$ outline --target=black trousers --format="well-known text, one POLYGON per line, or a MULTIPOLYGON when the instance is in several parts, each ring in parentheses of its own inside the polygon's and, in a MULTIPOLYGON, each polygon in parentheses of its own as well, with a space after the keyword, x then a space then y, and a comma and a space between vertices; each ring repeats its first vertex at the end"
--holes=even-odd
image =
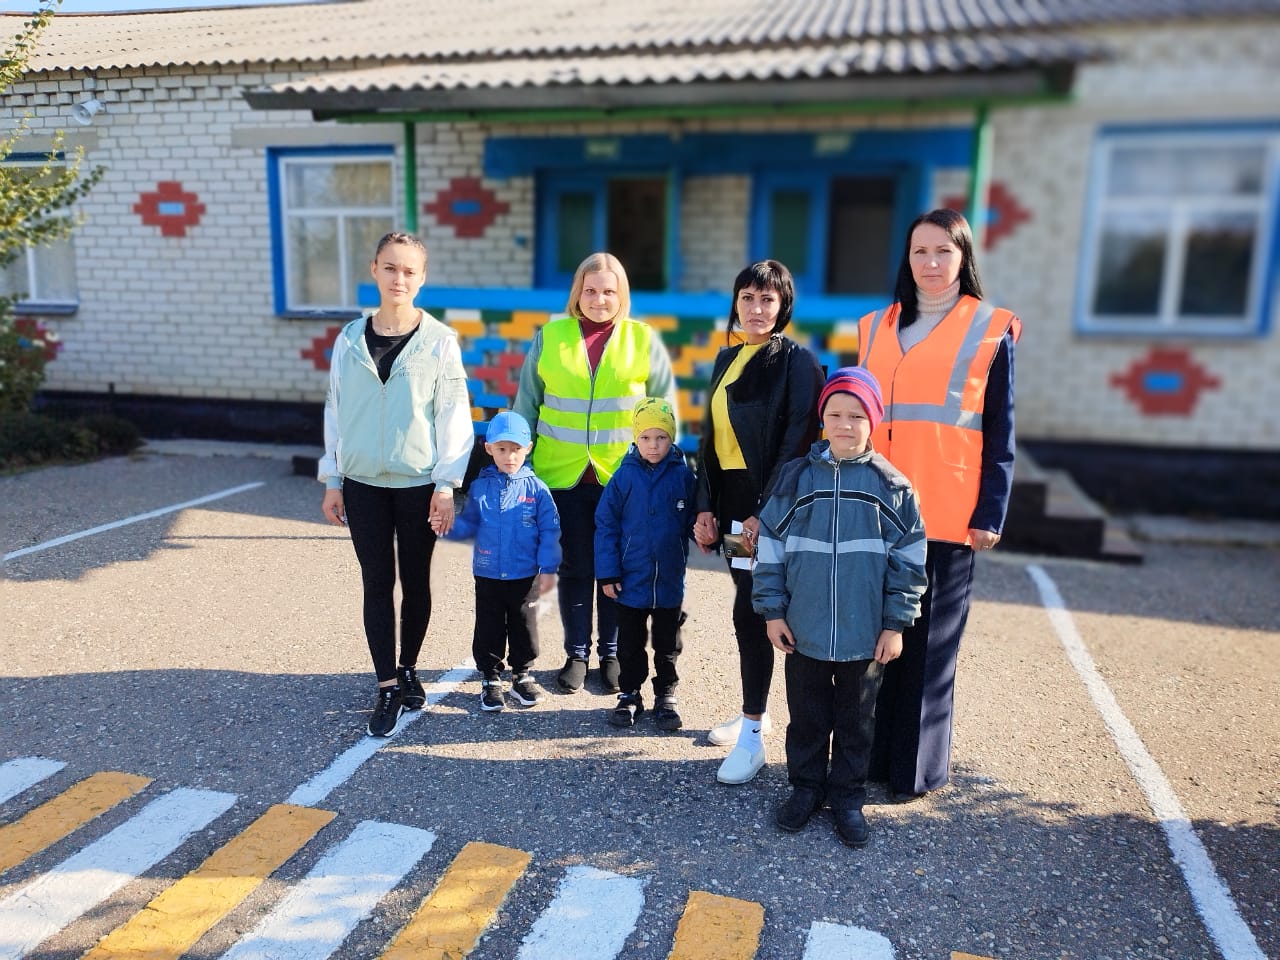
POLYGON ((620 672, 619 686, 623 692, 638 692, 649 674, 649 660, 646 647, 650 637, 649 623, 652 622, 652 635, 654 678, 652 683, 655 700, 673 694, 679 682, 676 666, 677 659, 682 650, 680 627, 683 621, 681 608, 660 608, 638 609, 615 603, 618 628, 618 653, 620 672))
MULTIPOLYGON (((730 566, 729 571, 735 589, 732 615, 739 655, 744 714, 758 715, 765 712, 774 668, 774 646, 769 642, 765 620, 754 612, 751 601, 753 578, 750 570, 730 566)), ((718 496, 717 519, 722 534, 730 532, 732 521, 742 521, 755 514, 759 493, 746 470, 726 470, 721 475, 721 489, 718 496)))
POLYGON ((536 575, 507 581, 475 576, 475 622, 472 651, 476 666, 486 680, 498 679, 506 668, 504 658, 509 651, 512 674, 527 672, 536 660, 539 653, 537 621, 537 607, 539 596, 539 579, 536 575))
POLYGON ((552 491, 561 522, 562 563, 559 572, 558 596, 566 652, 569 657, 588 660, 591 650, 593 600, 596 612, 597 650, 599 658, 617 656, 617 628, 614 603, 596 584, 594 563, 595 511, 604 490, 599 484, 581 483, 573 488, 552 491))
POLYGON ((400 613, 400 664, 415 667, 429 623, 432 608, 430 569, 436 538, 429 524, 430 507, 435 485, 400 488, 376 487, 345 478, 342 489, 349 531, 361 570, 363 586, 363 617, 366 637, 379 683, 396 679, 396 639, 394 589, 398 569, 402 597, 400 613))
POLYGON ((825 793, 831 809, 859 809, 864 805, 875 718, 876 703, 883 667, 874 660, 839 662, 817 660, 798 653, 786 655, 784 671, 790 720, 786 733, 786 751, 789 782, 796 787, 805 787, 825 793))
POLYGON ((928 587, 922 601, 922 612, 913 626, 904 631, 903 655, 886 666, 878 701, 870 779, 886 782, 897 793, 922 793, 945 785, 949 779, 954 683, 958 651, 968 617, 974 566, 974 552, 966 545, 940 541, 928 541, 926 563, 928 587))

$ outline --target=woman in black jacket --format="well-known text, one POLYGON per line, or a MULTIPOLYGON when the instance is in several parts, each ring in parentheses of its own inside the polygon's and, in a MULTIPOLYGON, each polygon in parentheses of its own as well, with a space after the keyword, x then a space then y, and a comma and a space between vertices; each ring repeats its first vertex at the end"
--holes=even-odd
MULTIPOLYGON (((796 288, 788 268, 775 260, 754 263, 737 275, 726 333, 727 346, 715 360, 700 438, 695 539, 704 549, 717 545, 736 521, 742 525, 742 536, 749 553, 754 550, 759 524, 757 512, 770 494, 781 465, 805 453, 817 435, 816 400, 824 378, 814 354, 783 335, 791 320, 796 288)), ((752 578, 750 568, 729 562, 735 590, 733 618, 739 651, 743 693, 743 715, 716 727, 708 734, 711 743, 735 746, 717 772, 719 782, 737 784, 751 780, 765 763, 762 735, 768 731, 767 700, 775 657, 762 619, 751 609, 752 578)))

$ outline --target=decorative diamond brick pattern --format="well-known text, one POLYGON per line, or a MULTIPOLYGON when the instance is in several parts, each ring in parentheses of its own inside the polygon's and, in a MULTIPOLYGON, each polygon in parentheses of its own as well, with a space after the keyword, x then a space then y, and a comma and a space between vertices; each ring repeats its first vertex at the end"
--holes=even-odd
POLYGON ((139 214, 144 224, 159 227, 163 237, 185 237, 188 229, 198 224, 206 210, 196 194, 184 191, 179 181, 160 181, 155 191, 140 193, 140 201, 133 206, 133 212, 139 214))
POLYGON ((1191 416, 1203 390, 1220 388, 1223 382, 1194 360, 1188 350, 1180 348, 1152 348, 1145 357, 1133 363, 1122 373, 1111 374, 1110 385, 1121 389, 1143 414, 1150 416, 1191 416))
MULTIPOLYGON (((1029 222, 1034 218, 1031 212, 1024 208, 1009 188, 1002 181, 993 181, 989 188, 987 204, 987 217, 985 228, 984 249, 993 249, 999 241, 1013 234, 1021 224, 1029 222)), ((943 201, 943 206, 952 210, 966 212, 968 198, 960 196, 950 196, 943 201)))
POLYGON ((434 216, 440 224, 452 227, 456 236, 460 238, 481 238, 498 217, 510 211, 510 205, 500 199, 476 177, 461 177, 453 179, 447 189, 440 192, 433 201, 424 204, 423 209, 434 216))

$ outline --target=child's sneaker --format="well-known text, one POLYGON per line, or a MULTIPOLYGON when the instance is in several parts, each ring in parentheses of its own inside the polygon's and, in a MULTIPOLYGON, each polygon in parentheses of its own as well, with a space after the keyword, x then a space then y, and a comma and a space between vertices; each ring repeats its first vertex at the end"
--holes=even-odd
POLYGON ((397 670, 399 685, 402 691, 405 710, 415 710, 422 709, 425 704, 425 692, 422 684, 418 678, 415 667, 400 665, 397 670))
POLYGON ((370 736, 389 738, 397 728, 399 718, 404 709, 402 691, 397 687, 380 687, 374 707, 372 716, 368 723, 367 732, 370 736))
POLYGON ((636 720, 644 711, 643 698, 638 691, 619 693, 617 705, 610 714, 610 724, 619 727, 632 727, 636 720))
POLYGON ((676 709, 676 700, 673 696, 667 695, 657 699, 654 708, 654 720, 657 727, 665 731, 674 731, 682 728, 682 720, 676 709))
POLYGON ((481 709, 488 712, 501 711, 505 707, 503 696, 504 685, 500 679, 482 681, 481 709))
POLYGON ((547 696, 546 692, 529 673, 522 673, 513 676, 509 692, 513 700, 525 707, 533 706, 544 701, 547 696))

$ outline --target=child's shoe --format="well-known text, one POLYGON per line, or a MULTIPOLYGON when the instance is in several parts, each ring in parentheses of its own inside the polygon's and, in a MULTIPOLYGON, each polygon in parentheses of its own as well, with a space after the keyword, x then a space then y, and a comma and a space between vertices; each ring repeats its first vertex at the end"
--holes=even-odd
POLYGON ((504 686, 501 679, 483 680, 481 696, 481 710, 488 712, 502 711, 505 707, 503 696, 504 686))
POLYGON ((775 812, 775 821, 782 830, 791 833, 799 832, 823 805, 823 797, 821 792, 808 787, 794 786, 790 796, 775 812))
POLYGON ((415 667, 402 665, 397 668, 398 683, 403 694, 404 708, 407 711, 422 709, 425 704, 425 692, 422 684, 418 678, 415 667))
POLYGON ((610 724, 619 727, 632 727, 637 719, 644 711, 643 699, 639 691, 619 693, 617 705, 610 714, 610 724))
POLYGON ((620 664, 617 656, 605 656, 600 659, 599 666, 599 672, 602 689, 605 693, 617 693, 620 689, 620 664))
POLYGON ((865 846, 869 840, 869 829, 864 816, 860 808, 832 809, 832 816, 839 839, 847 846, 858 848, 865 846))
POLYGON ((676 698, 666 694, 656 700, 654 708, 654 720, 656 725, 660 730, 673 731, 681 729, 682 725, 682 720, 676 709, 676 698))
POLYGON ((547 695, 545 690, 541 687, 530 673, 521 673, 513 676, 509 692, 513 700, 525 707, 530 707, 542 702, 546 699, 547 695))

